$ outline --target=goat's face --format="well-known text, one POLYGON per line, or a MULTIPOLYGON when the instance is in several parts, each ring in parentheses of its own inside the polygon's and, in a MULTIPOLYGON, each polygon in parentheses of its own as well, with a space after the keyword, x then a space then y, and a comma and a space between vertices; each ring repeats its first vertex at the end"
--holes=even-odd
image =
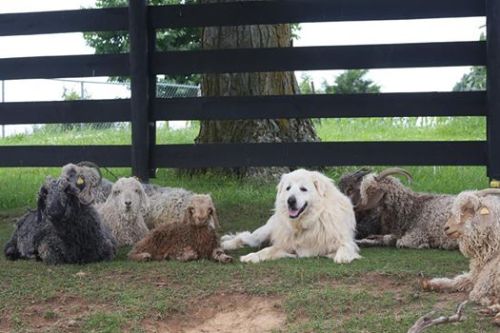
POLYGON ((101 182, 101 175, 99 170, 97 166, 89 162, 81 162, 77 165, 70 163, 64 166, 63 166, 60 177, 65 178, 68 182, 72 184, 78 188, 80 192, 79 194, 80 200, 85 202, 90 203, 94 200, 95 194, 96 191, 101 182), (84 164, 88 163, 89 165, 84 164))
POLYGON ((500 226, 497 214, 494 210, 496 206, 500 205, 499 199, 493 196, 483 197, 479 196, 474 192, 463 192, 457 196, 452 206, 451 215, 444 227, 444 231, 448 237, 455 239, 467 238, 472 239, 479 239, 486 238, 480 235, 487 235, 498 234, 500 231, 500 226))
POLYGON ((198 226, 208 226, 214 229, 220 226, 219 222, 213 202, 210 195, 193 195, 190 201, 186 211, 187 216, 189 221, 194 224, 198 226))
POLYGON ((127 178, 120 178, 113 186, 107 202, 114 205, 121 214, 135 216, 139 214, 144 215, 148 209, 149 203, 148 199, 140 182, 136 179, 132 177, 127 178))
POLYGON ((403 188, 403 185, 398 181, 400 180, 387 176, 394 175, 401 175, 406 177, 410 182, 412 179, 411 175, 406 170, 399 168, 389 168, 380 172, 379 174, 371 173, 364 176, 359 187, 359 198, 356 194, 354 197, 357 202, 353 202, 355 211, 361 211, 373 209, 383 204, 384 199, 389 192, 403 188))
POLYGON ((384 198, 386 194, 384 183, 385 179, 380 180, 373 174, 367 174, 362 180, 359 187, 359 193, 354 194, 351 198, 354 198, 353 203, 355 211, 364 211, 372 209, 378 206, 382 203, 384 198))
POLYGON ((80 204, 78 196, 79 194, 79 189, 69 182, 64 178, 60 178, 56 179, 48 178, 40 190, 38 196, 38 208, 39 214, 43 214, 48 217, 53 221, 61 221, 71 216, 72 212, 76 211, 76 207, 80 204))
POLYGON ((363 177, 370 173, 370 170, 366 169, 361 169, 354 172, 343 175, 340 179, 338 185, 340 191, 349 197, 353 206, 359 205, 361 201, 361 197, 360 190, 361 184, 363 177))

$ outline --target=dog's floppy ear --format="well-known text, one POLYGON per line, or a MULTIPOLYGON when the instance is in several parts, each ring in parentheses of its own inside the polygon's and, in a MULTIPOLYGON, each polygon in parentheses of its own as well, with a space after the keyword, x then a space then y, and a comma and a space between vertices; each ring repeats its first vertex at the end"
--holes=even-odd
POLYGON ((329 186, 333 186, 331 179, 316 171, 312 171, 312 180, 317 192, 318 192, 320 196, 325 197, 326 197, 329 190, 329 186))
POLYGON ((280 179, 280 181, 277 186, 276 191, 277 189, 277 194, 280 194, 282 192, 285 185, 286 174, 283 174, 280 179))

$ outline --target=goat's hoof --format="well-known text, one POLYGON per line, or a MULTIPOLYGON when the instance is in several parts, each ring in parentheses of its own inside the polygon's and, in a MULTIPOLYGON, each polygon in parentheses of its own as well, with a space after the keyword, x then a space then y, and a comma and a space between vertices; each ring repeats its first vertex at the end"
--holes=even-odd
POLYGON ((433 290, 432 286, 430 282, 430 279, 424 278, 420 278, 419 280, 419 284, 422 290, 427 291, 431 291, 433 290))
POLYGON ((233 257, 232 257, 228 255, 224 254, 220 256, 219 261, 219 262, 224 263, 231 263, 233 261, 233 257))
POLYGON ((150 261, 152 257, 150 253, 144 252, 145 253, 141 253, 137 255, 138 262, 139 261, 150 261))

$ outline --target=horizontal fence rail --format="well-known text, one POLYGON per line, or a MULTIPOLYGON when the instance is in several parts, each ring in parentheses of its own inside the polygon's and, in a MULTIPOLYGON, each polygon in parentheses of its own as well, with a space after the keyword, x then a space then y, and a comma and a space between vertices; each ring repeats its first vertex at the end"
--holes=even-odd
MULTIPOLYGON (((434 117, 479 116, 487 116, 485 91, 471 92, 400 93, 368 94, 301 95, 285 96, 202 97, 188 98, 157 98, 153 100, 153 120, 231 120, 256 119, 325 118, 397 117, 411 117, 430 116, 434 117)), ((116 99, 114 100, 89 100, 42 102, 18 102, 0 103, 0 124, 59 123, 73 123, 126 122, 130 121, 130 99, 116 99)))
POLYGON ((0 167, 59 167, 69 162, 88 161, 92 161, 100 166, 119 167, 129 167, 131 163, 131 147, 123 145, 111 145, 101 146, 97 145, 87 146, 82 146, 77 145, 73 146, 0 146, 0 167))
MULTIPOLYGON (((339 21, 387 20, 485 16, 485 1, 467 0, 340 0, 293 0, 291 1, 253 1, 199 5, 175 5, 150 7, 150 18, 153 28, 167 28, 264 24, 297 23, 339 21)), ((77 32, 128 30, 128 17, 127 8, 107 8, 105 9, 94 9, 28 13, 0 14, 0 36, 77 32)))
MULTIPOLYGON (((486 42, 447 42, 445 43, 427 43, 383 45, 277 48, 189 51, 164 52, 154 54, 151 69, 155 74, 169 74, 259 72, 299 70, 342 69, 422 67, 481 65, 486 65, 486 42)), ((130 71, 128 67, 128 54, 107 54, 101 55, 56 56, 0 59, 0 76, 1 80, 71 77, 115 76, 128 75, 130 71)))
POLYGON ((12 102, 0 103, 0 124, 29 124, 52 123, 80 123, 119 122, 125 122, 130 121, 130 99, 116 99, 114 100, 87 100, 65 101, 43 102, 12 102))
POLYGON ((486 65, 486 42, 446 42, 444 43, 428 43, 377 45, 336 46, 308 47, 240 49, 222 50, 184 51, 156 53, 153 58, 153 71, 158 74, 224 73, 249 72, 261 72, 303 70, 348 69, 381 68, 422 67, 449 66, 486 65))
POLYGON ((486 143, 481 141, 465 141, 461 142, 342 142, 308 143, 242 144, 167 145, 160 145, 156 147, 155 162, 157 166, 171 168, 235 167, 240 166, 309 166, 332 165, 340 166, 346 165, 484 165, 487 160, 486 143))
POLYGON ((168 28, 214 26, 226 26, 268 24, 321 22, 340 21, 392 20, 434 18, 485 16, 485 5, 483 1, 469 0, 332 0, 292 0, 290 1, 251 1, 222 3, 198 5, 177 5, 152 7, 151 14, 152 25, 156 28, 168 28))
POLYGON ((109 8, 105 9, 96 9, 78 10, 28 13, 0 14, 0 36, 60 33, 75 32, 106 31, 128 30, 128 17, 127 8, 109 8))
POLYGON ((99 55, 89 55, 55 56, 32 57, 0 59, 0 80, 27 79, 50 78, 58 78, 108 76, 123 76, 129 74, 128 54, 101 54, 99 55))
MULTIPOLYGON (((308 166, 331 165, 484 165, 487 160, 487 147, 484 141, 459 141, 455 142, 349 142, 250 144, 156 145, 153 158, 157 167, 178 168, 227 167, 246 166, 308 166)), ((131 146, 112 145, 104 146, 0 146, 0 167, 30 166, 41 167, 58 167, 70 161, 91 160, 100 165, 114 167, 125 167, 130 165, 130 154, 131 146)))
POLYGON ((366 94, 303 95, 285 96, 255 96, 182 98, 154 99, 154 120, 211 120, 268 119, 295 118, 342 118, 365 117, 407 117, 430 116, 486 116, 486 92, 469 92, 465 93, 451 92, 440 92, 438 93, 400 93, 366 94))

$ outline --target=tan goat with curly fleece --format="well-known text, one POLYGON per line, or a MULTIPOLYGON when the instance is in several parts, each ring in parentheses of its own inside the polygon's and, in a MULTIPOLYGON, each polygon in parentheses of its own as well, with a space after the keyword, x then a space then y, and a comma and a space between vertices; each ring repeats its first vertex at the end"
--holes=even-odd
POLYGON ((219 245, 219 239, 216 230, 219 226, 218 220, 213 202, 209 195, 193 195, 187 202, 184 212, 183 219, 179 221, 167 221, 153 230, 134 246, 128 255, 128 259, 136 261, 159 260, 170 260, 187 261, 201 259, 209 259, 220 262, 225 263, 232 261, 231 257, 225 254, 219 245))
POLYGON ((466 257, 470 258, 470 268, 469 272, 459 275, 452 279, 444 278, 437 278, 422 281, 422 285, 425 290, 433 290, 453 292, 458 291, 468 291, 470 300, 487 307, 489 312, 496 315, 493 323, 500 325, 500 197, 488 194, 500 195, 500 190, 489 189, 476 192, 469 191, 461 193, 455 200, 452 207, 452 215, 445 226, 445 231, 450 238, 458 239, 460 251, 466 257))

